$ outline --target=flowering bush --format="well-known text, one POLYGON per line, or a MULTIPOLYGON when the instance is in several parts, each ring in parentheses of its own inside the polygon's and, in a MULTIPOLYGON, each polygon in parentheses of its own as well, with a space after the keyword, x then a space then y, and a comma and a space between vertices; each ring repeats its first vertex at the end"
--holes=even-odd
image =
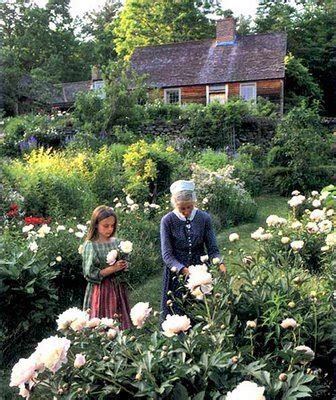
POLYGON ((210 212, 219 220, 221 225, 235 225, 243 221, 252 220, 256 213, 256 205, 251 196, 244 188, 244 184, 238 179, 232 176, 234 168, 231 164, 226 167, 213 172, 194 163, 192 167, 193 170, 192 177, 196 184, 198 198, 204 202, 206 200, 206 204, 210 212))
MULTIPOLYGON (((33 359, 40 369, 32 368, 32 374, 23 374, 21 379, 13 381, 19 388, 22 383, 33 399, 48 398, 55 396, 81 396, 90 399, 107 396, 119 396, 168 399, 189 397, 239 399, 295 399, 309 396, 315 388, 327 396, 324 373, 316 369, 325 363, 326 352, 322 346, 330 344, 331 327, 325 324, 326 319, 331 321, 332 311, 325 295, 313 301, 305 290, 314 286, 309 279, 302 285, 291 285, 292 278, 301 271, 297 269, 284 268, 284 276, 275 273, 276 266, 254 260, 249 266, 242 265, 241 275, 234 278, 222 274, 216 264, 195 266, 194 274, 209 274, 213 288, 212 294, 207 291, 202 299, 196 299, 192 293, 198 285, 202 292, 204 280, 192 278, 194 284, 180 280, 180 284, 186 289, 181 301, 186 315, 168 315, 158 333, 156 325, 152 324, 151 310, 148 303, 137 303, 131 312, 134 329, 121 332, 114 320, 96 318, 89 320, 80 310, 69 309, 58 317, 58 329, 71 344, 68 350, 68 342, 57 342, 62 348, 57 357, 50 358, 51 348, 43 360, 37 350, 26 360, 33 359), (279 298, 273 297, 281 293, 280 288, 285 288, 287 294, 279 298), (291 308, 285 303, 291 299, 298 304, 291 308), (250 278, 259 277, 256 284, 250 278), (39 374, 31 379, 33 373, 39 374)), ((21 359, 12 371, 16 376, 22 361, 21 359)), ((332 283, 325 281, 324 286, 332 283)))
POLYGON ((302 195, 297 191, 293 191, 293 196, 288 202, 291 209, 288 219, 280 218, 275 215, 271 215, 266 219, 267 229, 261 227, 256 231, 251 234, 252 239, 263 242, 264 255, 268 260, 276 259, 280 265, 290 259, 292 263, 305 269, 317 272, 323 268, 331 264, 335 243, 333 239, 335 224, 335 216, 334 209, 327 205, 326 201, 330 192, 326 189, 320 193, 314 190, 309 198, 302 195))

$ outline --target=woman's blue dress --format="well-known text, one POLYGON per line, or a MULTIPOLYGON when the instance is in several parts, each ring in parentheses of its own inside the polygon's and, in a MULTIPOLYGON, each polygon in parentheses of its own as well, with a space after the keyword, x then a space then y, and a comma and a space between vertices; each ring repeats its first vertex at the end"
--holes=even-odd
MULTIPOLYGON (((162 257, 165 265, 163 277, 163 289, 161 309, 162 309, 161 318, 163 321, 168 313, 172 313, 166 304, 168 299, 167 292, 172 290, 177 296, 179 295, 177 291, 178 281, 174 276, 176 277, 176 272, 171 272, 171 268, 175 267, 178 273, 185 267, 197 264, 201 264, 200 257, 206 254, 208 254, 210 260, 216 257, 221 257, 217 245, 215 233, 212 225, 210 215, 203 211, 197 210, 192 220, 187 219, 185 220, 180 219, 174 212, 170 212, 162 218, 160 227, 161 247, 162 257)), ((173 306, 173 311, 178 314, 180 311, 177 306, 173 306)))

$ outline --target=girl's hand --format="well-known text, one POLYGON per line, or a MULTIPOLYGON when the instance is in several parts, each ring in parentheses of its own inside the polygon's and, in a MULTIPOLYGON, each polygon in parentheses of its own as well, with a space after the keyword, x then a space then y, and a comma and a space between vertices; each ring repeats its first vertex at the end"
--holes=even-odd
POLYGON ((120 260, 114 263, 116 264, 113 265, 113 269, 115 273, 116 272, 123 270, 128 266, 127 262, 123 260, 120 260))

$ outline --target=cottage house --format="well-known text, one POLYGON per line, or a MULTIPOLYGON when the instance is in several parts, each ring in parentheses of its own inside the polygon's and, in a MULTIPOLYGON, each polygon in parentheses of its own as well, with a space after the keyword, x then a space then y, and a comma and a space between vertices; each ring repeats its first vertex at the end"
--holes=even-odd
POLYGON ((216 38, 204 40, 148 46, 136 48, 131 59, 131 65, 138 74, 147 76, 146 85, 150 88, 156 88, 160 89, 164 102, 173 104, 196 103, 207 104, 215 100, 223 103, 233 97, 240 97, 246 100, 257 100, 258 96, 264 97, 277 104, 282 113, 283 107, 285 68, 284 60, 286 52, 286 33, 273 33, 238 36, 236 30, 236 20, 231 17, 217 21, 216 38))

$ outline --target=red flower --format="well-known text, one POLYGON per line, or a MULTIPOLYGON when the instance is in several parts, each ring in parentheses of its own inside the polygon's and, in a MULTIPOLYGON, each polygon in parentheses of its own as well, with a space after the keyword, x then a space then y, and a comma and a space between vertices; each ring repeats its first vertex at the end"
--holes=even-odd
POLYGON ((49 217, 46 218, 42 217, 35 217, 31 216, 29 217, 25 217, 24 220, 25 224, 28 225, 32 224, 33 225, 37 225, 48 224, 51 222, 51 218, 49 217))
POLYGON ((17 216, 19 211, 19 206, 15 203, 11 203, 9 207, 9 211, 6 212, 6 215, 9 217, 13 217, 17 216))

